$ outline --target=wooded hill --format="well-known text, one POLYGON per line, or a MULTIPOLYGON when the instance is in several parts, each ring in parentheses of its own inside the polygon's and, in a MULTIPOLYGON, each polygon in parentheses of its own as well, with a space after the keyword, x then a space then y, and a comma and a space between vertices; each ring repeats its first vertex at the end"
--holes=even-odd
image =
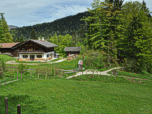
POLYGON ((60 19, 54 20, 56 21, 46 23, 38 24, 31 26, 26 26, 25 28, 25 26, 13 29, 10 30, 11 35, 12 33, 13 38, 15 38, 16 40, 16 38, 21 36, 22 33, 24 38, 25 39, 29 39, 31 35, 31 30, 32 32, 33 28, 36 33, 37 37, 41 36, 40 35, 46 39, 47 38, 49 37, 47 36, 54 36, 56 32, 57 35, 60 35, 58 34, 63 35, 68 34, 72 35, 73 30, 77 30, 81 28, 81 24, 85 25, 85 22, 84 21, 80 21, 81 18, 90 16, 90 13, 89 12, 85 12, 83 13, 79 13, 73 16, 68 16, 60 19))

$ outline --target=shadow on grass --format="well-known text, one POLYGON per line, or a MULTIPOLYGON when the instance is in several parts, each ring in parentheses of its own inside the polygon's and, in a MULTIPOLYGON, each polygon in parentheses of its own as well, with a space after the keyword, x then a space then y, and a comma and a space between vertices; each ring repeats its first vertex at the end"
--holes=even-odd
POLYGON ((8 92, 8 93, 4 95, 0 95, 0 106, 2 110, 0 110, 0 114, 5 114, 5 103, 4 98, 7 97, 8 99, 8 110, 9 114, 16 114, 17 112, 17 105, 20 104, 21 106, 21 113, 30 113, 28 112, 33 113, 37 113, 42 110, 45 110, 47 107, 47 105, 43 103, 42 105, 42 103, 37 96, 32 96, 24 94, 18 93, 20 94, 13 94, 8 92))

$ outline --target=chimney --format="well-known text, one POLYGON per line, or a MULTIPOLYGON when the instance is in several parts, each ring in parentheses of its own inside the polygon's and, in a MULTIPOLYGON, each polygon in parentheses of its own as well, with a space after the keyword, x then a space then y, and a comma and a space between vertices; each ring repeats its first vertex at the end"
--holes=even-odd
POLYGON ((44 41, 44 37, 42 37, 42 41, 44 41))

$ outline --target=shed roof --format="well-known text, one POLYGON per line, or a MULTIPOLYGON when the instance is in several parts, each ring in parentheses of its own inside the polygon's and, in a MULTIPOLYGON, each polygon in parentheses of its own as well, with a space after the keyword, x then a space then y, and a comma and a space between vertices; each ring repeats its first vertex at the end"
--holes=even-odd
POLYGON ((77 52, 75 51, 80 51, 81 49, 81 47, 65 47, 64 51, 66 52, 70 51, 77 52))
POLYGON ((11 48, 16 45, 20 43, 21 42, 17 42, 15 43, 0 43, 0 44, 2 47, 0 48, 11 48))

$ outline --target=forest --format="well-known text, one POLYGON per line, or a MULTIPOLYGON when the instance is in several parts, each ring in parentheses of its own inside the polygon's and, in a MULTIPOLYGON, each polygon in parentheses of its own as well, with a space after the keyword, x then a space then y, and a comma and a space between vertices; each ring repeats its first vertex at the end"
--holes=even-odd
POLYGON ((83 49, 98 50, 102 52, 106 53, 106 63, 117 62, 120 64, 125 64, 126 68, 132 71, 136 71, 147 72, 152 73, 152 33, 151 24, 152 20, 149 9, 146 7, 146 3, 144 1, 141 3, 137 1, 131 2, 133 1, 127 2, 122 6, 123 0, 106 0, 102 2, 99 0, 95 0, 91 3, 92 9, 87 8, 88 10, 87 12, 76 14, 78 15, 63 18, 50 23, 45 23, 32 26, 23 27, 14 29, 11 29, 9 33, 7 23, 3 17, 1 20, 2 22, 0 28, 0 43, 22 42, 28 39, 36 39, 44 37, 48 41, 60 46, 56 48, 55 47, 55 51, 59 53, 63 56, 65 56, 64 48, 70 46, 77 46, 83 49))

